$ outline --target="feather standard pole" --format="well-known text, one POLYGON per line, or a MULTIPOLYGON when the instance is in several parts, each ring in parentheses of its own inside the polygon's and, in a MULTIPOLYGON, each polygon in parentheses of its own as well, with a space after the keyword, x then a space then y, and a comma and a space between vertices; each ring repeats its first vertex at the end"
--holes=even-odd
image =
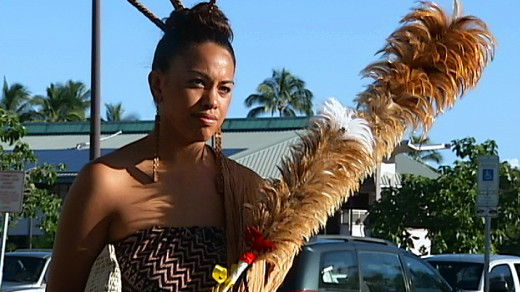
POLYGON ((445 110, 450 108, 465 91, 474 87, 481 76, 483 69, 494 56, 495 40, 488 30, 485 23, 476 17, 458 15, 460 5, 456 2, 453 18, 448 17, 435 3, 421 2, 418 6, 402 19, 402 25, 388 39, 387 45, 380 51, 383 59, 363 69, 363 76, 375 79, 357 98, 357 111, 344 108, 336 101, 329 102, 322 112, 323 117, 310 126, 309 130, 293 148, 290 156, 284 160, 280 169, 282 178, 274 181, 263 190, 262 198, 247 206, 253 214, 257 227, 275 247, 272 251, 261 254, 253 265, 248 276, 250 291, 275 291, 282 282, 295 256, 306 240, 324 226, 328 217, 359 188, 361 180, 370 175, 383 158, 390 155, 408 128, 429 130, 437 116, 445 110))

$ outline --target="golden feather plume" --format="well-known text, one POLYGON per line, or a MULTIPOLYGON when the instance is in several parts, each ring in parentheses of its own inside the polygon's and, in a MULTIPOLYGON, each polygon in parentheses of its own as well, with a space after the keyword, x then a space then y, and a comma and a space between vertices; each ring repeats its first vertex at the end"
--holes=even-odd
POLYGON ((290 158, 285 158, 281 167, 282 180, 273 181, 264 191, 265 196, 257 202, 249 206, 259 228, 267 238, 276 244, 276 249, 259 256, 259 260, 278 267, 272 270, 263 286, 263 291, 275 291, 283 280, 292 260, 307 238, 313 235, 325 224, 328 217, 359 187, 360 181, 372 172, 385 156, 389 156, 409 126, 428 131, 437 116, 452 105, 466 90, 474 87, 481 76, 483 68, 494 56, 495 39, 489 32, 484 22, 472 16, 459 17, 451 19, 434 3, 422 2, 401 20, 402 26, 389 36, 387 45, 381 50, 383 60, 370 65, 364 69, 363 76, 375 79, 357 98, 358 110, 357 116, 366 120, 373 135, 374 147, 372 153, 362 140, 342 137, 344 128, 333 127, 331 119, 317 121, 293 148, 290 158))

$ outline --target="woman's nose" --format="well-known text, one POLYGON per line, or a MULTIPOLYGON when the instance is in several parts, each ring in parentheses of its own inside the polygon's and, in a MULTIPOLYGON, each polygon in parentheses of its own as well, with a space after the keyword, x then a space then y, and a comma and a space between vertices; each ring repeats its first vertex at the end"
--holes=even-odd
POLYGON ((213 88, 209 88, 205 93, 205 96, 203 97, 204 101, 204 105, 208 108, 217 108, 218 106, 218 93, 217 88, 211 87, 213 88))

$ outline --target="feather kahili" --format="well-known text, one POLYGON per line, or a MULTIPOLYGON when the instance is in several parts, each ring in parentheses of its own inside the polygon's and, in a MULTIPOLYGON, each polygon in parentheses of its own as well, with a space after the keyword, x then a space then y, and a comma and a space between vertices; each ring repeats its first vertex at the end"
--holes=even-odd
POLYGON ((318 113, 319 117, 325 118, 332 131, 343 132, 342 139, 345 140, 356 140, 364 145, 367 153, 372 153, 373 144, 374 142, 372 133, 367 121, 362 118, 356 118, 356 110, 342 106, 340 102, 333 98, 331 98, 323 104, 322 108, 318 113))
POLYGON ((453 106, 456 100, 475 85, 480 78, 484 68, 494 56, 495 40, 482 20, 472 16, 459 16, 453 19, 434 3, 421 2, 418 6, 402 19, 402 26, 392 33, 382 51, 382 59, 365 68, 361 74, 374 80, 356 99, 358 112, 346 111, 335 101, 330 101, 321 112, 325 119, 318 119, 301 138, 300 142, 293 146, 291 155, 283 160, 280 180, 274 180, 256 203, 248 205, 259 228, 266 237, 275 244, 275 249, 259 256, 248 275, 251 291, 275 291, 282 282, 296 254, 306 240, 324 226, 328 217, 359 188, 361 180, 372 173, 383 157, 390 155, 409 127, 428 131, 439 114, 453 106), (349 132, 356 128, 363 130, 351 136, 349 132))

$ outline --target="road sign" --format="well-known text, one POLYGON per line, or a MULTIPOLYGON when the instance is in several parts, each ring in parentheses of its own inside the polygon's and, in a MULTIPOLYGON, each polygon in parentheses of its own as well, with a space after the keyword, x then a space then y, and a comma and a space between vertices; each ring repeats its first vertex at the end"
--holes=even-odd
POLYGON ((496 208, 498 205, 498 194, 484 194, 486 193, 477 195, 476 203, 477 207, 492 207, 496 208))
POLYGON ((478 216, 485 217, 497 217, 498 215, 498 211, 497 207, 477 207, 476 211, 476 215, 478 216))
POLYGON ((24 187, 25 173, 18 171, 0 171, 0 212, 21 212, 22 208, 23 193, 24 187))
POLYGON ((478 193, 494 193, 498 194, 499 188, 499 160, 498 156, 494 155, 487 156, 480 156, 478 160, 478 193))
POLYGON ((489 217, 496 217, 497 213, 497 208, 499 199, 498 195, 499 191, 499 158, 495 155, 488 156, 480 156, 478 160, 478 193, 476 203, 476 212, 478 216, 489 217))
POLYGON ((497 206, 498 202, 499 184, 499 158, 495 155, 488 156, 480 156, 478 160, 478 190, 476 214, 485 218, 485 251, 484 268, 485 274, 484 283, 484 291, 489 291, 489 264, 491 240, 491 217, 496 217, 498 214, 497 206))

